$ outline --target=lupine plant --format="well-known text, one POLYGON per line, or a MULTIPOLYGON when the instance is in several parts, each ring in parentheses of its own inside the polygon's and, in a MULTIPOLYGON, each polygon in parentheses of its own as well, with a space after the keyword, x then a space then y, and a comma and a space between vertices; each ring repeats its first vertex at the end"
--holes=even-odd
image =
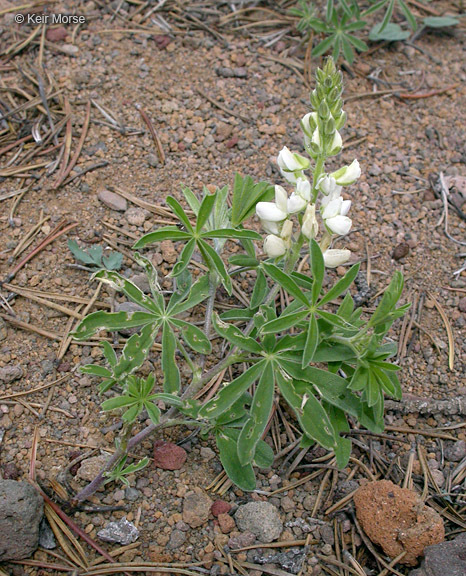
POLYGON ((274 457, 272 449, 264 439, 278 402, 288 405, 289 418, 295 418, 302 431, 301 445, 305 447, 317 443, 334 453, 338 467, 345 467, 351 454, 350 422, 379 433, 383 428, 384 394, 398 399, 402 396, 396 367, 387 360, 396 353, 396 345, 385 338, 394 320, 403 315, 408 305, 396 308, 403 286, 402 274, 396 272, 372 316, 363 316, 361 308, 355 308, 349 289, 359 270, 358 263, 350 267, 345 275, 328 287, 325 281, 326 269, 341 266, 351 258, 350 250, 332 247, 338 238, 349 233, 352 223, 348 215, 352 202, 342 193, 361 176, 358 160, 329 173, 325 169, 325 162, 339 153, 344 145, 340 132, 346 120, 342 99, 342 76, 330 57, 316 75, 316 86, 310 96, 311 110, 301 120, 306 157, 283 147, 276 160, 286 186, 255 183, 248 177, 236 176, 229 204, 227 187, 212 194, 206 189, 201 199, 188 189, 183 190, 190 213, 171 195, 166 200, 179 224, 156 229, 135 242, 136 258, 146 272, 152 292, 150 296, 115 271, 102 270, 93 275, 139 305, 140 311, 111 313, 100 311, 88 315, 77 328, 73 337, 86 340, 97 332, 139 328, 128 340, 118 356, 108 341, 102 344, 107 365, 87 365, 82 371, 102 378, 100 392, 113 395, 104 401, 101 409, 122 417, 123 425, 115 453, 100 474, 75 497, 78 502, 90 496, 101 484, 110 480, 126 480, 125 475, 143 467, 147 460, 125 466, 129 451, 155 431, 171 426, 193 426, 214 437, 224 469, 233 482, 246 491, 256 488, 254 467, 271 467, 274 457), (140 251, 165 239, 180 243, 179 258, 168 276, 173 286, 168 297, 160 288, 156 268, 140 251), (164 380, 157 382, 153 373, 141 378, 137 373, 156 341, 161 343, 160 361, 164 380), (254 283, 245 306, 235 299, 235 282, 248 277, 254 283), (214 396, 206 401, 194 398, 200 390, 219 377, 224 380, 214 396), (243 225, 256 214, 267 237, 243 225), (193 277, 200 267, 194 265, 193 254, 201 256, 205 272, 193 277), (177 365, 185 363, 191 376, 183 380, 177 365), (218 304, 219 290, 229 299, 227 308, 218 304), (149 418, 150 424, 140 430, 140 421, 149 418), (221 341, 214 354, 211 342, 221 341), (227 260, 226 246, 233 248, 227 260))

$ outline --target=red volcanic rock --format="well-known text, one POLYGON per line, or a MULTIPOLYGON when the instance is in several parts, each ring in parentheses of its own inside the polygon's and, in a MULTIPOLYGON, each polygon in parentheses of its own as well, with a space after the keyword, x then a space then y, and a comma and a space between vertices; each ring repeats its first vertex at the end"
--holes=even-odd
POLYGON ((183 466, 187 458, 187 453, 183 448, 170 442, 157 441, 154 446, 154 463, 156 467, 166 470, 178 470, 183 466))

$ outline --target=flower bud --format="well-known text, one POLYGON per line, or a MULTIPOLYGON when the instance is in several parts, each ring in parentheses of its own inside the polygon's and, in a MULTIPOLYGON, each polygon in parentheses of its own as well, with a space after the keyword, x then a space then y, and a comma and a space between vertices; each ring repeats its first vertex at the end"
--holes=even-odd
POLYGON ((360 177, 361 173, 359 162, 355 159, 349 166, 345 166, 330 175, 335 179, 337 184, 341 186, 348 185, 353 183, 360 177))
POLYGON ((334 268, 339 266, 342 264, 346 263, 349 259, 351 255, 350 251, 346 249, 327 249, 323 254, 324 262, 325 266, 329 268, 334 268))
POLYGON ((342 139, 340 133, 337 131, 335 131, 332 143, 329 147, 329 152, 327 153, 331 156, 333 156, 337 154, 341 151, 342 145, 342 139))
POLYGON ((280 235, 280 236, 283 240, 284 241, 287 248, 289 249, 291 245, 291 237, 292 233, 293 223, 291 220, 286 220, 283 225, 280 235))
POLYGON ((284 241, 279 237, 275 235, 270 235, 265 238, 263 246, 265 252, 269 257, 273 258, 277 258, 284 255, 288 251, 284 241))
POLYGON ((304 133, 308 138, 312 138, 312 135, 317 126, 317 112, 312 112, 307 114, 302 118, 301 122, 301 127, 304 133))
POLYGON ((309 239, 315 238, 318 233, 318 222, 316 216, 316 208, 315 204, 308 204, 305 212, 301 229, 302 234, 309 239))
POLYGON ((318 112, 319 117, 324 120, 330 117, 330 111, 326 101, 324 100, 320 103, 319 107, 318 112))

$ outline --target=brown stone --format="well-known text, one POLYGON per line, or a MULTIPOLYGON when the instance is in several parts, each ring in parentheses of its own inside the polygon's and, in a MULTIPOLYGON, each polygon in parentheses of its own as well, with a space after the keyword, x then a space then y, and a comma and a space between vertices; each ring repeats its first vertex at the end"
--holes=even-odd
POLYGON ((236 528, 236 526, 234 518, 230 516, 230 515, 226 513, 223 513, 218 515, 218 521, 220 529, 222 533, 227 534, 231 532, 236 528))
POLYGON ((415 492, 410 490, 401 488, 386 479, 369 483, 359 489, 354 496, 357 517, 368 537, 375 543, 381 546, 384 551, 389 557, 394 558, 406 550, 406 554, 399 562, 408 565, 416 565, 418 557, 422 556, 426 547, 443 541, 445 536, 443 521, 437 512, 426 506, 415 492))
POLYGON ((211 512, 214 517, 218 517, 221 514, 228 514, 231 508, 231 506, 228 502, 221 500, 217 500, 212 504, 211 508, 211 512))
POLYGON ((159 468, 166 470, 178 470, 183 466, 187 458, 187 453, 183 448, 173 443, 169 442, 157 441, 154 445, 154 465, 159 468))
POLYGON ((183 504, 183 521, 192 528, 197 528, 207 522, 212 504, 212 501, 208 495, 199 488, 196 488, 194 492, 190 492, 185 496, 183 504))

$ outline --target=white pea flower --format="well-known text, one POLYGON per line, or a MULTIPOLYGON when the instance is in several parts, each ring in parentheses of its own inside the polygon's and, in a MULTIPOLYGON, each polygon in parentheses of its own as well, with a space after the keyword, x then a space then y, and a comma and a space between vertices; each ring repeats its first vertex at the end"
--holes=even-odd
POLYGON ((349 166, 345 166, 334 172, 330 176, 334 178, 337 184, 341 186, 349 185, 355 182, 361 175, 361 171, 359 163, 356 158, 349 166))
POLYGON ((300 212, 305 208, 308 203, 305 199, 296 193, 292 193, 287 203, 287 209, 289 214, 294 214, 300 212))
POLYGON ((303 218, 303 222, 301 228, 301 233, 309 239, 315 238, 317 236, 319 227, 318 222, 316 216, 316 208, 315 204, 308 204, 303 218))
POLYGON ((322 200, 322 204, 325 205, 324 202, 325 200, 327 204, 331 199, 338 197, 341 193, 342 187, 338 185, 333 177, 327 174, 323 174, 319 179, 317 183, 317 188, 322 191, 325 196, 322 200))
POLYGON ((285 146, 280 152, 277 158, 277 163, 280 169, 282 176, 289 182, 295 184, 298 178, 303 176, 303 170, 310 168, 310 161, 306 158, 295 153, 293 153, 285 146))
POLYGON ((351 200, 345 200, 340 196, 330 199, 330 196, 323 199, 328 201, 323 207, 322 216, 326 226, 335 234, 342 235, 346 235, 350 231, 352 224, 351 219, 346 216, 351 206, 351 200))
POLYGON ((311 186, 310 181, 304 178, 299 178, 296 185, 296 193, 301 197, 308 202, 310 201, 311 197, 311 186))
POLYGON ((351 254, 350 250, 344 249, 327 249, 323 254, 324 262, 325 266, 329 268, 334 268, 339 266, 347 262, 350 258, 351 254))
POLYGON ((266 220, 260 220, 261 225, 264 230, 267 234, 273 234, 278 235, 280 232, 280 228, 281 226, 279 222, 274 222, 266 220))
POLYGON ((265 252, 269 257, 273 258, 277 258, 284 255, 287 251, 287 247, 283 239, 275 235, 269 235, 265 238, 263 247, 265 252))
POLYGON ((256 212, 261 221, 274 222, 280 222, 286 219, 288 214, 287 211, 287 194, 283 187, 277 185, 275 188, 275 202, 259 202, 256 206, 256 212))

